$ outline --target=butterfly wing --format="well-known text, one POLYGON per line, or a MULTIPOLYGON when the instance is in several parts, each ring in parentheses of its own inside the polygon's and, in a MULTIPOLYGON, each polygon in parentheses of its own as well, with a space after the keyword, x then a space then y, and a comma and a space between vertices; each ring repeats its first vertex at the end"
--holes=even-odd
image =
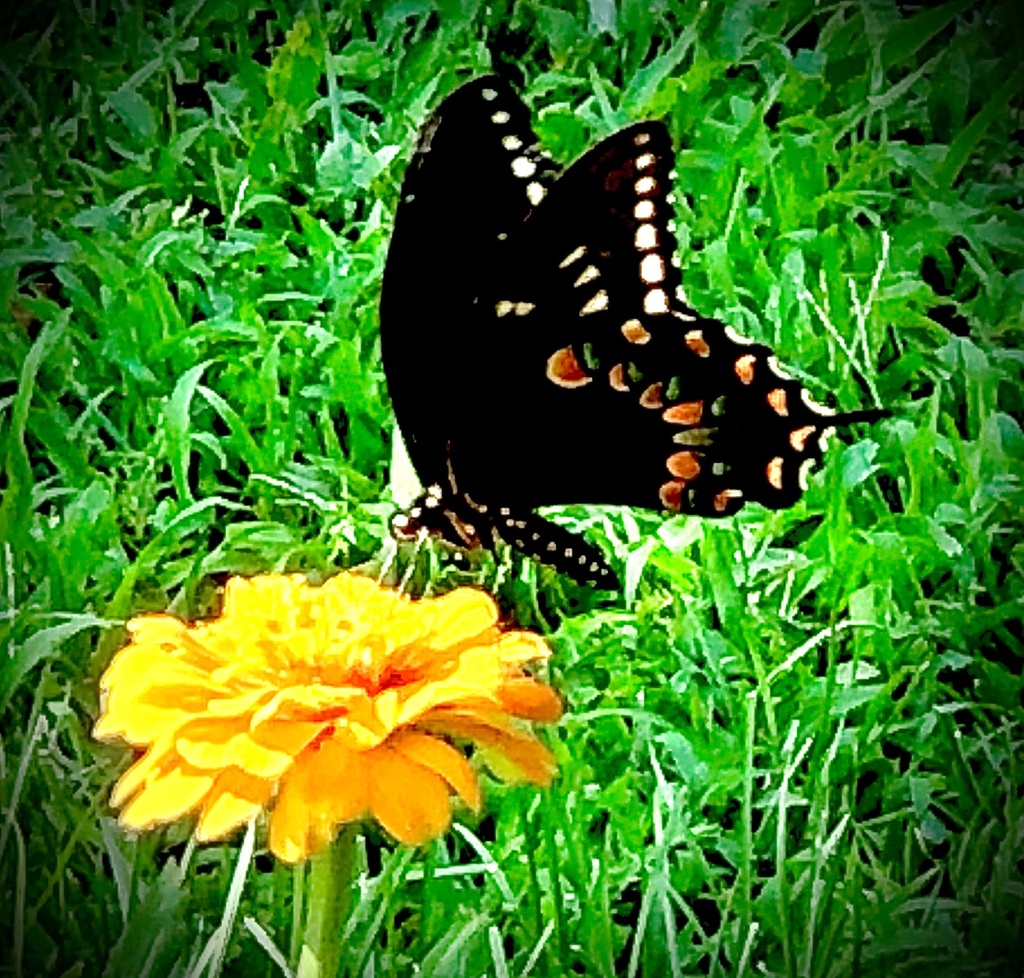
POLYGON ((732 513, 751 498, 771 507, 792 506, 802 491, 800 473, 821 457, 818 437, 829 423, 798 383, 780 373, 769 348, 742 340, 720 322, 700 316, 677 296, 681 278, 675 262, 671 188, 672 147, 664 125, 646 122, 621 130, 588 152, 561 175, 512 237, 501 262, 483 279, 473 330, 474 366, 465 377, 461 408, 451 414, 451 463, 467 493, 484 498, 497 490, 511 507, 525 509, 549 503, 610 503, 718 516, 732 513))
POLYGON ((461 378, 479 353, 474 334, 480 323, 473 306, 483 273, 501 265, 509 234, 521 225, 555 172, 556 166, 538 153, 528 110, 504 80, 487 76, 464 85, 449 96, 421 130, 419 143, 405 176, 383 278, 380 308, 382 359, 394 408, 411 459, 424 485, 446 483, 447 422, 453 411, 462 410, 461 378))
POLYGON ((405 180, 384 278, 381 312, 382 352, 391 395, 415 468, 428 490, 395 524, 399 537, 433 532, 460 546, 491 545, 498 538, 578 579, 609 581, 613 576, 596 549, 530 511, 551 503, 610 503, 722 517, 752 499, 774 508, 793 504, 802 493, 802 474, 820 458, 825 426, 874 418, 882 411, 826 418, 798 383, 782 375, 768 347, 745 342, 720 322, 700 316, 681 299, 670 191, 673 154, 668 133, 660 123, 639 123, 607 138, 554 180, 555 167, 538 154, 526 107, 501 80, 485 77, 454 92, 427 124, 405 180))

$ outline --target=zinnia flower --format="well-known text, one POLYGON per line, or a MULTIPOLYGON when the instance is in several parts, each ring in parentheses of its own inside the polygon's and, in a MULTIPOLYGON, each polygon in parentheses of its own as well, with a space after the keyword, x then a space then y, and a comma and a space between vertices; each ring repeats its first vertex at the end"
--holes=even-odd
POLYGON ((555 693, 523 671, 524 664, 550 655, 540 637, 528 631, 499 631, 496 605, 487 593, 463 587, 438 598, 413 600, 365 578, 342 573, 316 588, 298 574, 229 579, 220 617, 191 627, 166 614, 145 615, 129 621, 130 643, 116 654, 101 680, 105 704, 93 734, 101 739, 119 737, 145 752, 117 783, 111 798, 124 825, 137 830, 196 813, 200 841, 220 839, 272 803, 268 844, 277 857, 296 862, 327 844, 341 824, 371 816, 399 841, 418 845, 445 832, 451 821, 450 790, 477 811, 481 792, 473 768, 449 740, 471 742, 494 773, 505 780, 547 785, 555 772, 551 753, 513 718, 553 721, 561 714, 555 693))

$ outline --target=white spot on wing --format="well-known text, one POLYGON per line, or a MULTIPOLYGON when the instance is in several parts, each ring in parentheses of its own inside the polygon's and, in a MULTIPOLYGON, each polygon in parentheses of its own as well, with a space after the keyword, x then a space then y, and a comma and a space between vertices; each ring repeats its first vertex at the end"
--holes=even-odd
POLYGON ((824 416, 829 416, 834 415, 834 411, 814 401, 809 392, 806 388, 801 388, 801 396, 806 406, 815 413, 824 416))
POLYGON ((792 376, 781 367, 776 357, 773 355, 767 358, 766 361, 769 367, 775 375, 781 379, 792 379, 792 376))
POLYGON ((653 167, 656 161, 655 156, 651 153, 645 153, 636 158, 636 165, 637 169, 642 171, 653 167))
POLYGON ((809 484, 809 476, 815 465, 815 461, 812 457, 803 461, 800 466, 798 472, 798 478, 801 491, 807 491, 809 484))
POLYGON ((653 289, 648 291, 644 298, 644 312, 648 314, 662 314, 668 312, 668 298, 663 289, 653 289))
POLYGON ((503 317, 513 310, 515 305, 513 302, 506 300, 499 300, 495 306, 495 311, 498 317, 503 317))
POLYGON ((491 121, 496 124, 502 125, 508 123, 510 119, 510 116, 508 112, 501 110, 492 114, 491 121))
POLYGON ((515 176, 521 178, 527 178, 533 176, 536 171, 536 164, 525 156, 521 156, 514 159, 512 163, 512 171, 515 176))
POLYGON ((606 309, 608 306, 608 296, 606 290, 600 290, 581 308, 580 315, 586 315, 606 309))
POLYGON ((641 146, 647 144, 651 138, 649 133, 641 132, 634 137, 634 144, 637 146, 641 146))
POLYGON ((534 181, 527 185, 527 197, 532 205, 537 206, 544 198, 547 192, 546 188, 538 182, 534 181))
POLYGON ((514 304, 514 314, 517 316, 524 316, 530 313, 535 307, 535 303, 523 302, 519 302, 514 304))
POLYGON ((725 325, 724 330, 725 334, 730 340, 738 345, 752 345, 755 341, 743 336, 739 333, 730 325, 725 325))
POLYGON ((640 275, 644 283, 650 285, 658 283, 664 280, 665 274, 665 264, 660 254, 652 253, 645 256, 640 265, 640 275))
POLYGON ((576 261, 586 253, 586 246, 580 246, 573 251, 562 260, 559 264, 559 268, 565 268, 576 261))
POLYGON ((635 246, 638 250, 645 251, 658 247, 658 236, 656 227, 652 224, 646 223, 641 225, 636 229, 635 240, 635 246))
POLYGON ((638 179, 634 185, 634 189, 637 195, 644 196, 654 193, 657 188, 657 184, 654 178, 646 176, 638 179))
POLYGON ((508 135, 502 138, 502 144, 505 149, 509 151, 518 151, 522 146, 522 140, 514 135, 508 135))
POLYGON ((635 205, 634 210, 634 217, 639 220, 648 220, 654 216, 655 208, 653 201, 649 200, 642 200, 635 205))
POLYGON ((594 265, 587 266, 574 283, 574 287, 579 287, 599 277, 599 271, 594 265))

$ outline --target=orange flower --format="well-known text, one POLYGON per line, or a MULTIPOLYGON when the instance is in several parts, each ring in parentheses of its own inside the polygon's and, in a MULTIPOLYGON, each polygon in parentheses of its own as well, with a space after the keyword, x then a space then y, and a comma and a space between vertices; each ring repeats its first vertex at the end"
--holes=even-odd
POLYGON ((140 829, 196 812, 199 840, 220 839, 272 803, 269 848, 282 860, 298 861, 328 843, 340 824, 372 816, 399 841, 418 845, 445 832, 450 823, 450 790, 475 810, 481 805, 479 783, 465 756, 447 740, 471 741, 498 777, 547 785, 555 772, 550 751, 511 718, 553 722, 561 713, 555 693, 523 672, 524 664, 550 655, 540 637, 528 631, 500 632, 494 600, 482 591, 462 587, 442 597, 414 601, 368 579, 342 573, 316 588, 298 574, 229 579, 220 617, 191 627, 168 615, 147 615, 129 621, 130 643, 116 654, 101 680, 105 703, 94 736, 121 739, 146 750, 115 786, 112 799, 125 826, 140 829))

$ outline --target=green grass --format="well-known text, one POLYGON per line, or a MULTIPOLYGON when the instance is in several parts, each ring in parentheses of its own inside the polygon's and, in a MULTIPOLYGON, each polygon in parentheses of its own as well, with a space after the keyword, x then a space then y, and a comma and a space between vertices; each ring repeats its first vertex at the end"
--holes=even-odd
POLYGON ((719 523, 571 506, 557 512, 606 547, 626 585, 609 598, 526 562, 455 564, 439 550, 398 555, 415 591, 483 583, 518 624, 550 633, 552 680, 566 697, 567 717, 549 734, 562 773, 547 795, 487 782, 488 813, 420 853, 397 849, 370 829, 359 846, 359 888, 343 941, 346 975, 539 975, 889 976, 1018 974, 1024 922, 1021 505, 1024 262, 1021 22, 1013 4, 731 3, 428 0, 305 7, 234 0, 143 4, 20 3, 5 13, 0 56, 0 637, 0 976, 173 976, 201 973, 271 977, 296 964, 308 879, 257 850, 239 893, 229 892, 240 843, 191 848, 186 825, 129 839, 106 805, 126 752, 91 742, 99 676, 132 613, 167 608, 186 617, 209 612, 224 574, 288 569, 319 579, 345 567, 378 568, 387 550, 391 414, 376 342, 378 288, 399 186, 419 122, 447 91, 497 58, 519 64, 542 139, 562 162, 631 119, 665 117, 679 146, 677 197, 684 280, 691 304, 776 347, 782 361, 816 393, 847 409, 879 403, 895 412, 858 442, 837 440, 802 504, 779 514, 751 507, 719 523))

